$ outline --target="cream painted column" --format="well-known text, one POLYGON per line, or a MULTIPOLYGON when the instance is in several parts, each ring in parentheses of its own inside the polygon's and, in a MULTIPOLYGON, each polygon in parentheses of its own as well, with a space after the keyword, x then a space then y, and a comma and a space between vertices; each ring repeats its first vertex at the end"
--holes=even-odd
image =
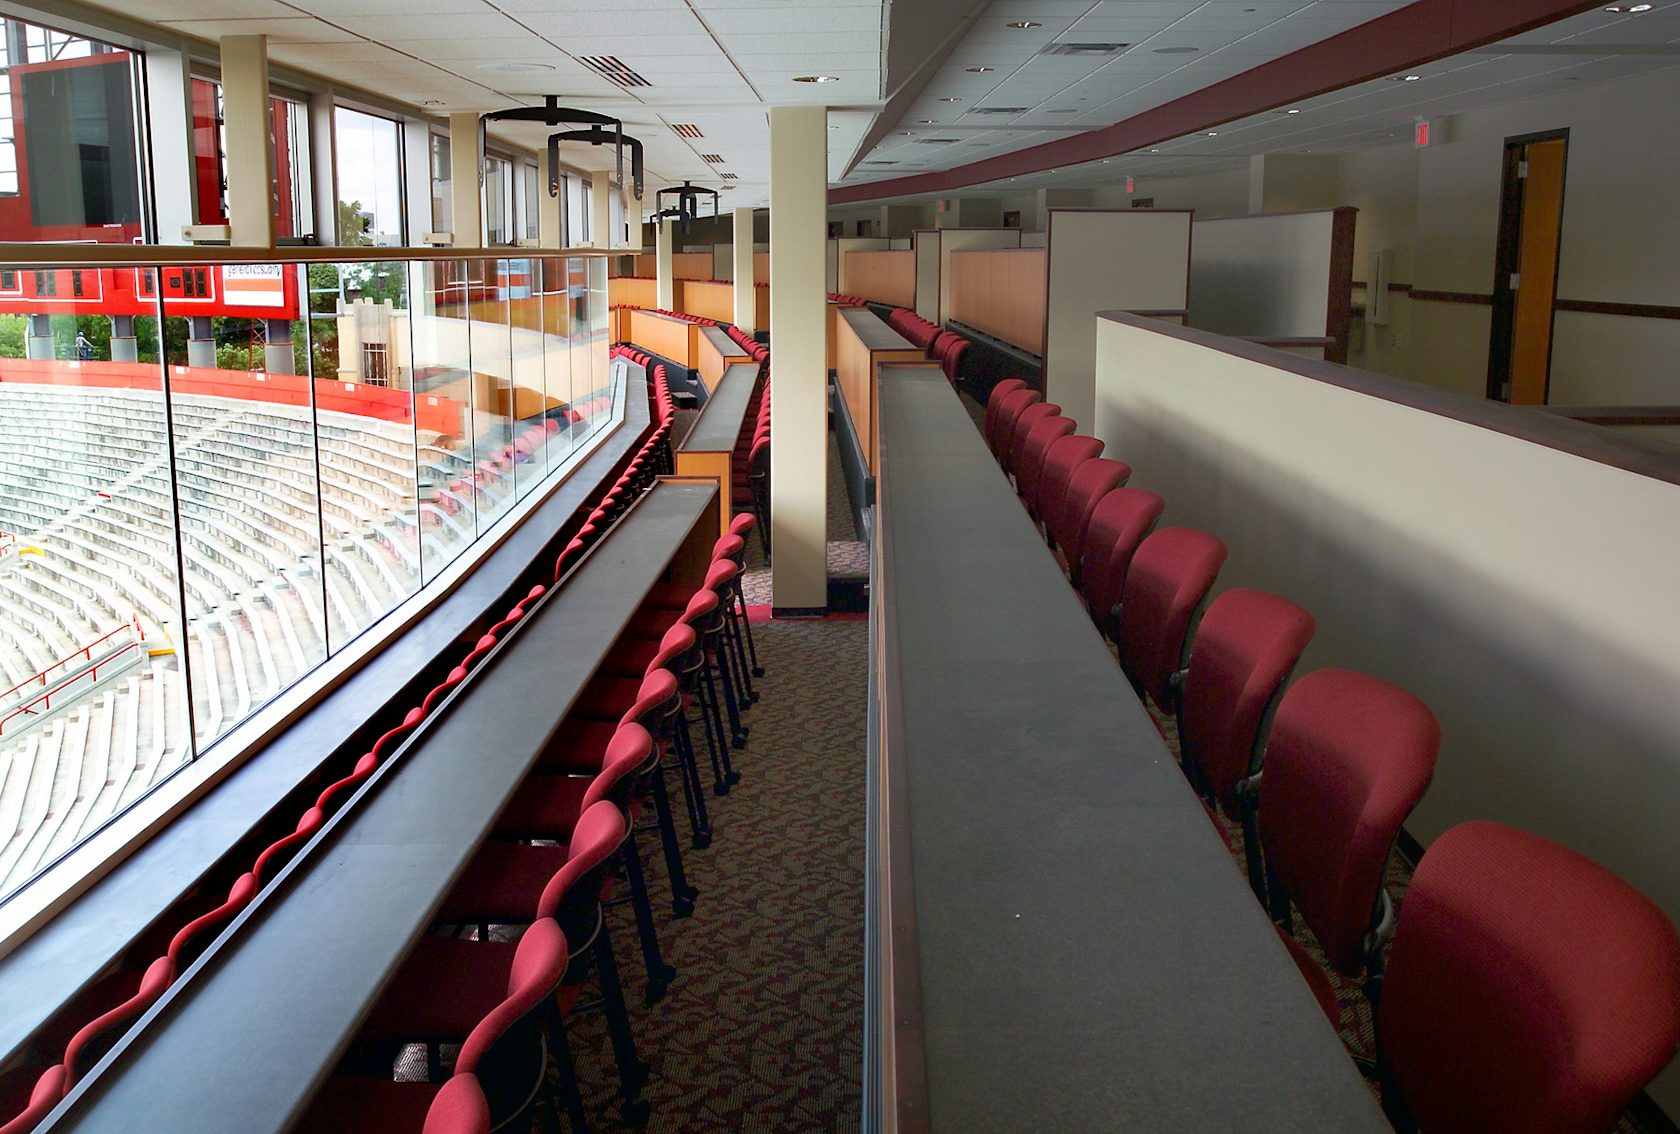
POLYGON ((274 158, 271 143, 272 124, 268 83, 268 64, 265 35, 226 36, 220 40, 225 128, 227 191, 232 246, 267 248, 274 246, 274 158))
POLYGON ((559 194, 549 195, 549 180, 550 172, 547 152, 541 157, 538 196, 539 245, 545 249, 557 249, 563 246, 563 228, 562 199, 559 194))
POLYGON ((627 191, 622 195, 625 209, 624 222, 624 236, 619 238, 614 234, 615 239, 611 246, 615 248, 639 252, 642 229, 644 200, 640 200, 627 191))
POLYGON ((826 548, 827 506, 827 408, 825 248, 827 226, 827 149, 826 107, 772 107, 769 113, 771 150, 770 229, 771 342, 774 379, 771 456, 771 511, 773 612, 790 615, 825 611, 827 604, 826 548))
POLYGON ((656 305, 662 310, 675 310, 675 294, 673 260, 674 218, 660 218, 656 232, 656 305))
POLYGON ((449 114, 450 158, 452 215, 452 246, 462 248, 480 248, 484 244, 481 185, 482 163, 479 116, 475 111, 449 114))
POLYGON ((754 227, 754 209, 750 208, 736 208, 733 212, 733 244, 734 324, 742 330, 751 333, 756 331, 756 298, 753 275, 754 251, 753 237, 754 227))
POLYGON ((594 247, 604 249, 611 246, 613 184, 611 171, 598 170, 590 172, 591 184, 590 207, 590 244, 594 247))

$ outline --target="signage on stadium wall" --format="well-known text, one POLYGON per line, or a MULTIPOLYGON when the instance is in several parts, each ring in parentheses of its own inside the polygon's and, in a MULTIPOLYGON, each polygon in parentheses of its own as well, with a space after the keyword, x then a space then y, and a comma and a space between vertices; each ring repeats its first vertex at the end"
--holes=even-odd
POLYGON ((224 299, 230 305, 246 307, 285 307, 284 268, 280 265, 228 265, 222 268, 224 299))

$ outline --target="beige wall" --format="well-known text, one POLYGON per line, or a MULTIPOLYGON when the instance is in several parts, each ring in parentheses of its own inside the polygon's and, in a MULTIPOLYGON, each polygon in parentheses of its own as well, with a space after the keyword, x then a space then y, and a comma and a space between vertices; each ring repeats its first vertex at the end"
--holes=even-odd
POLYGON ((1126 208, 1137 198, 1153 198, 1158 209, 1192 209, 1204 216, 1227 216, 1246 215, 1248 211, 1249 173, 1247 165, 1236 165, 1199 173, 1165 177, 1135 177, 1135 192, 1128 194, 1124 191, 1124 168, 1117 173, 1115 185, 1093 191, 1092 204, 1099 207, 1126 208))
MULTIPOLYGON (((1396 249, 1395 280, 1425 290, 1491 294, 1499 204, 1501 152, 1506 137, 1570 128, 1558 294, 1563 299, 1680 306, 1680 213, 1672 207, 1673 185, 1680 174, 1680 120, 1671 114, 1640 117, 1638 129, 1628 128, 1630 108, 1671 105, 1680 95, 1680 70, 1655 57, 1651 74, 1453 116, 1436 145, 1420 152, 1403 144, 1343 156, 1340 161, 1339 202, 1360 207, 1355 277, 1366 278, 1371 248, 1396 249)), ((1680 404, 1680 382, 1671 363, 1680 344, 1680 321, 1560 312, 1554 325, 1553 404, 1680 404)), ((1485 389, 1491 309, 1485 306, 1395 300, 1393 322, 1356 359, 1369 367, 1479 396, 1485 389)))
MULTIPOLYGON (((1672 566, 1680 560, 1680 487, 1143 330, 1104 321, 1098 329, 1096 434, 1136 469, 1131 483, 1166 497, 1164 523, 1202 527, 1229 543, 1232 555, 1218 586, 1259 586, 1300 602, 1319 619, 1319 631, 1299 670, 1348 666, 1397 682, 1427 701, 1443 723, 1444 739, 1434 784, 1407 827, 1426 844, 1450 825, 1475 816, 1499 819, 1571 845, 1628 879, 1680 920, 1680 836, 1672 813, 1680 792, 1680 657, 1673 644, 1680 607, 1672 566)), ((1680 1068, 1670 1067, 1652 1092, 1674 1113, 1680 1112, 1680 1068)))

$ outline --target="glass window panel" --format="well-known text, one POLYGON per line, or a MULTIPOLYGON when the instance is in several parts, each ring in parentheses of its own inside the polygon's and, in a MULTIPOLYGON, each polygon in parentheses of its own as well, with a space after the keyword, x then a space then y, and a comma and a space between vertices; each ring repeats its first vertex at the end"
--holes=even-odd
POLYGON ((448 137, 434 133, 430 135, 430 171, 432 210, 432 231, 438 233, 451 233, 453 216, 451 158, 450 143, 448 137))
POLYGON ((151 269, 88 270, 81 302, 72 302, 67 278, 56 302, 41 302, 35 281, 52 271, 8 270, 0 280, 0 301, 0 427, 8 441, 0 451, 0 765, 12 769, 0 788, 23 806, 0 836, 0 898, 4 897, 192 758, 176 549, 157 313, 142 280, 151 269))
POLYGON ((512 166, 509 161, 489 155, 485 163, 484 186, 484 198, 486 245, 491 246, 510 244, 514 239, 512 166))
POLYGON ((405 241, 402 186, 402 149, 399 125, 395 122, 338 106, 335 110, 335 146, 337 171, 339 243, 354 246, 401 246, 405 241))
MULTIPOLYGON (((195 726, 201 748, 219 738, 325 658, 332 611, 326 603, 321 551, 322 515, 317 488, 317 463, 308 378, 281 370, 296 367, 296 347, 285 348, 301 310, 298 276, 277 265, 194 265, 162 268, 160 285, 174 437, 180 533, 185 570, 188 656, 193 675, 195 726)), ((334 524, 344 521, 344 511, 333 511, 334 524)))
POLYGON ((527 163, 522 166, 524 191, 523 196, 523 214, 521 220, 525 239, 534 242, 540 240, 540 215, 543 197, 546 193, 546 185, 541 182, 538 166, 527 163))
POLYGON ((470 330, 467 318, 468 264, 463 259, 414 263, 410 283, 412 355, 412 380, 416 406, 418 481, 423 574, 427 581, 456 558, 476 536, 478 495, 471 444, 473 375, 471 367, 470 330))
POLYGON ((563 462, 571 447, 571 429, 567 412, 571 398, 570 350, 571 346, 571 307, 567 289, 567 260, 551 256, 541 261, 542 303, 545 345, 545 431, 548 436, 545 467, 551 470, 563 462))
POLYGON ((0 241, 92 241, 131 244, 143 238, 136 102, 136 55, 98 42, 17 20, 0 18, 0 39, 6 43, 0 108, 0 241))
POLYGON ((277 97, 271 99, 272 124, 275 166, 275 231, 278 238, 300 238, 314 233, 311 167, 309 157, 307 105, 277 97))
POLYGON ((514 466, 509 455, 512 447, 512 389, 511 308, 508 285, 509 260, 477 259, 468 262, 473 286, 469 304, 473 406, 471 438, 478 498, 478 530, 481 534, 506 511, 515 498, 514 466))
MULTIPOLYGON (((409 350, 408 270, 405 262, 360 262, 332 266, 337 279, 330 358, 322 351, 323 364, 334 369, 314 374, 313 390, 325 543, 326 598, 330 649, 336 651, 415 592, 421 584, 421 554, 416 490, 415 419, 409 350)), ((328 319, 312 318, 312 328, 326 335, 328 319)))
POLYGON ((541 293, 541 261, 533 259, 509 259, 507 263, 512 355, 511 381, 513 466, 516 494, 522 498, 541 480, 546 470, 545 455, 548 438, 545 426, 548 407, 545 390, 545 364, 547 349, 541 293))

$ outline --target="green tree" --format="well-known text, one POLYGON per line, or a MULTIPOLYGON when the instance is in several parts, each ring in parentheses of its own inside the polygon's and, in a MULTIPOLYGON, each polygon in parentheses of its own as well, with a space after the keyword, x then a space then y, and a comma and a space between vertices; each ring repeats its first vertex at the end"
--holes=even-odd
POLYGON ((0 314, 0 357, 11 358, 23 358, 26 354, 26 337, 27 317, 20 314, 0 314))
POLYGON ((338 206, 338 218, 339 244, 349 246, 371 246, 374 242, 369 232, 370 218, 363 213, 360 200, 351 202, 339 201, 338 206))

